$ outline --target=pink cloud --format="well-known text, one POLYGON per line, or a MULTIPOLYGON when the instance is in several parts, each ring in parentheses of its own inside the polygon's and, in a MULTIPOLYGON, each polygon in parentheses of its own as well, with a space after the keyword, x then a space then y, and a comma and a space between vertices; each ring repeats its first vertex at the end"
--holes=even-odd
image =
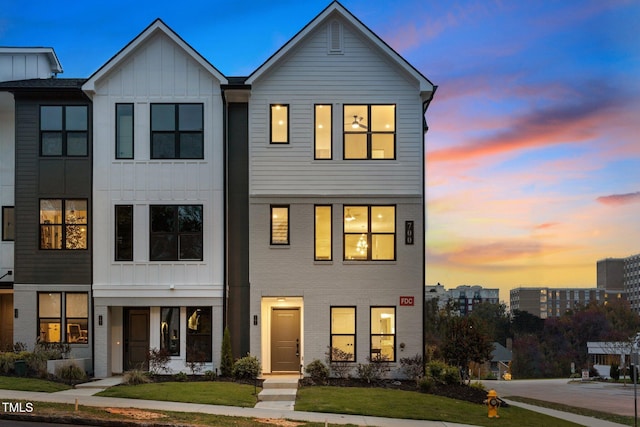
POLYGON ((607 205, 612 206, 616 206, 625 205, 633 203, 640 203, 640 191, 636 192, 623 194, 617 194, 605 196, 598 197, 596 200, 601 203, 607 205))

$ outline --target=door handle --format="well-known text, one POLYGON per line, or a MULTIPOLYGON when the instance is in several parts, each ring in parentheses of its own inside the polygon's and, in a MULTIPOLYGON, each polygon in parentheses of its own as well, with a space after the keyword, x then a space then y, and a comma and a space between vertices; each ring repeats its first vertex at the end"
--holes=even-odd
POLYGON ((299 339, 296 339, 296 357, 299 357, 299 339))

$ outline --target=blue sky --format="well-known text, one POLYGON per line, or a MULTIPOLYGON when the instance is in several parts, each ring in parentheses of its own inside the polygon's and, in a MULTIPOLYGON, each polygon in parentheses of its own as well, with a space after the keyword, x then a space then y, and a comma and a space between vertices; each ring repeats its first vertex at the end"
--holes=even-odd
MULTIPOLYGON (((640 64, 640 4, 637 0, 495 1, 418 1, 344 0, 342 4, 439 87, 427 116, 430 130, 427 136, 427 282, 452 287, 466 283, 501 288, 501 298, 508 299, 508 289, 518 286, 595 286, 597 259, 640 253, 640 64)), ((329 1, 190 1, 30 2, 5 0, 0 11, 0 46, 49 46, 55 49, 65 71, 60 77, 88 77, 158 17, 227 76, 248 75, 327 6, 329 1)))

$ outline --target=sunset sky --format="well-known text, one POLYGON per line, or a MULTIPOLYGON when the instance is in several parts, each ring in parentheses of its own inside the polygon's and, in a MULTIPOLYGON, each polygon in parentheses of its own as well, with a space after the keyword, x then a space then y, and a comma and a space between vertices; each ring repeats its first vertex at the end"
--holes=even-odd
MULTIPOLYGON (((439 87, 426 117, 430 128, 427 137, 427 284, 441 283, 448 289, 465 283, 500 289, 500 297, 508 303, 508 290, 517 286, 592 287, 596 284, 596 260, 608 257, 624 257, 640 252, 640 4, 637 0, 525 1, 343 0, 342 4, 439 87)), ((65 70, 59 77, 88 77, 158 16, 227 76, 248 75, 328 5, 330 1, 192 1, 26 2, 19 0, 4 0, 0 13, 0 46, 53 46, 65 70)))

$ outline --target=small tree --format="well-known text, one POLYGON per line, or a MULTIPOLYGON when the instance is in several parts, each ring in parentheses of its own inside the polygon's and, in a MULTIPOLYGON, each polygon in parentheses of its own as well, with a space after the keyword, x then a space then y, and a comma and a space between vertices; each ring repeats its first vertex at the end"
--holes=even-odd
POLYGON ((168 367, 171 357, 169 351, 165 349, 161 349, 153 348, 147 352, 147 358, 149 365, 149 370, 151 374, 156 375, 160 374, 162 372, 168 373, 171 369, 168 367))
POLYGON ((220 369, 222 377, 231 377, 232 375, 234 361, 233 360, 233 355, 231 346, 231 342, 230 333, 228 327, 225 327, 223 337, 221 351, 221 358, 220 369))

